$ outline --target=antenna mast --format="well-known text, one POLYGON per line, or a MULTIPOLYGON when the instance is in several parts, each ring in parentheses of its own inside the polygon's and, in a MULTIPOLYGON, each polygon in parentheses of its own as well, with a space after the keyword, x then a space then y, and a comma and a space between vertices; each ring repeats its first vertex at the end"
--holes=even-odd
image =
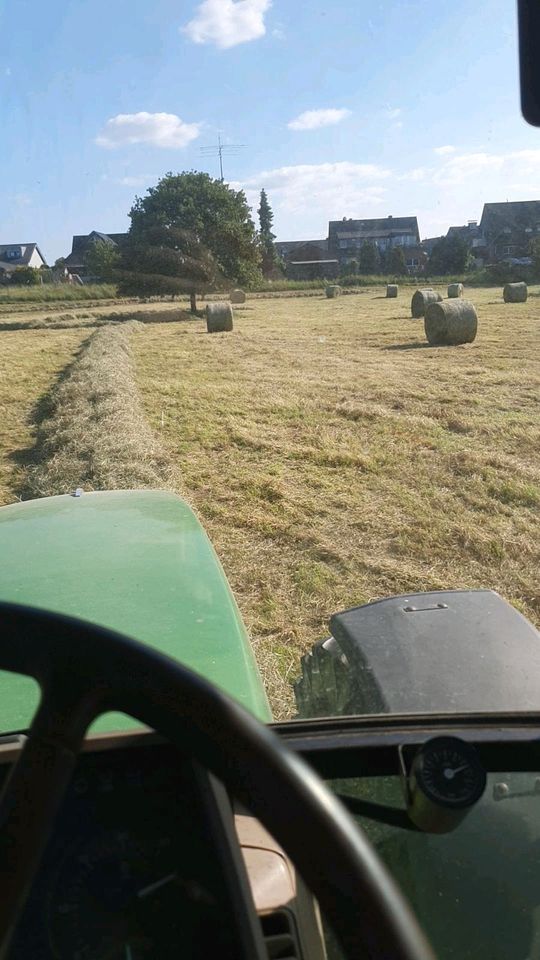
POLYGON ((223 144, 221 138, 220 132, 218 132, 218 142, 214 145, 200 148, 201 150, 201 154, 208 157, 213 156, 218 158, 219 162, 220 178, 221 182, 224 182, 223 161, 223 155, 233 155, 240 149, 245 147, 245 144, 223 144))

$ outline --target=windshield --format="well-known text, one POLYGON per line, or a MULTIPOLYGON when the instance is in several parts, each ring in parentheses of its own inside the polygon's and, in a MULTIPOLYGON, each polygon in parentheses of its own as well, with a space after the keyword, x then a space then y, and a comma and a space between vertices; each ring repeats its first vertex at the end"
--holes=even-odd
MULTIPOLYGON (((264 721, 377 713, 422 713, 540 709, 539 476, 540 139, 519 113, 516 5, 508 1, 372 0, 214 0, 27 4, 1 11, 0 69, 4 181, 0 273, 0 599, 55 610, 116 629, 181 660, 222 688, 264 721)), ((32 682, 1 675, 0 730, 26 728, 38 697, 32 682)), ((105 728, 129 723, 125 718, 107 718, 105 728)))
MULTIPOLYGON (((356 818, 410 901, 440 960, 518 960, 538 956, 540 945, 540 899, 538 895, 538 866, 535 854, 540 843, 539 778, 535 773, 489 773, 485 795, 474 809, 452 833, 439 835, 379 823, 362 815, 356 818)), ((398 810, 404 806, 403 789, 398 776, 331 782, 332 789, 347 800, 352 813, 351 800, 366 801, 398 810)), ((331 934, 327 931, 330 960, 342 956, 331 934)))

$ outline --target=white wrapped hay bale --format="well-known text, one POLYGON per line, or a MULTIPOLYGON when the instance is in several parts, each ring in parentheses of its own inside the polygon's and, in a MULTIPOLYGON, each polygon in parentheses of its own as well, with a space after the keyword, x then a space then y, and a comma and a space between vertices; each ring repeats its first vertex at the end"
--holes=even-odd
POLYGON ((462 283, 452 283, 448 285, 447 294, 448 298, 463 298, 464 288, 462 283))
POLYGON ((504 302, 511 303, 526 302, 528 294, 527 284, 524 282, 517 282, 513 283, 508 283, 504 286, 503 295, 504 302))
POLYGON ((451 300, 430 303, 427 308, 424 323, 426 338, 431 345, 455 345, 473 342, 477 333, 478 320, 476 310, 473 304, 467 300, 456 298, 451 300))
POLYGON ((397 284, 388 284, 386 290, 386 298, 397 298, 399 289, 397 284))
POLYGON ((232 304, 242 304, 246 302, 246 295, 244 291, 237 288, 232 291, 230 296, 230 300, 232 304))
POLYGON ((341 286, 335 284, 333 285, 328 285, 326 288, 326 298, 334 298, 340 296, 342 291, 341 286))
POLYGON ((434 302, 438 302, 442 301, 442 296, 431 288, 418 289, 413 295, 411 302, 411 313, 413 318, 418 319, 424 317, 428 305, 434 302))
POLYGON ((215 302, 207 304, 206 309, 207 333, 232 331, 233 327, 233 311, 230 303, 224 302, 215 302))

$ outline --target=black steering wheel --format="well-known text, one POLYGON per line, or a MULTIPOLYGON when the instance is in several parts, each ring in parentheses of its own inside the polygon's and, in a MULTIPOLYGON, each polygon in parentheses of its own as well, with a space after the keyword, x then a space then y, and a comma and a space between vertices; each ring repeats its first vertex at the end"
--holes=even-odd
POLYGON ((155 650, 108 630, 75 619, 0 602, 0 669, 34 677, 41 687, 42 698, 21 754, 4 788, 0 804, 0 958, 7 955, 11 936, 26 900, 57 811, 70 780, 86 730, 97 715, 110 710, 123 711, 158 731, 182 749, 189 743, 193 757, 217 777, 254 814, 285 849, 318 900, 349 958, 364 956, 388 960, 434 960, 434 956, 411 911, 392 878, 361 831, 313 771, 272 732, 222 692, 201 677, 155 650))

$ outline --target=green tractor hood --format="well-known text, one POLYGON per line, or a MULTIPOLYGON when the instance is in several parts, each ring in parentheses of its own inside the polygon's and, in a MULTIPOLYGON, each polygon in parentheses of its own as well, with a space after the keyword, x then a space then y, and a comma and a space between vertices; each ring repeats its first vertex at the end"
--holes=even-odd
MULTIPOLYGON (((220 687, 265 722, 272 718, 246 631, 223 570, 207 536, 189 506, 176 495, 159 491, 118 491, 46 498, 0 508, 0 599, 70 615, 114 629, 151 646, 185 664, 220 687)), ((32 680, 0 672, 0 733, 27 728, 38 701, 38 689, 32 680)), ((108 714, 98 720, 93 729, 112 730, 137 725, 121 714, 108 714)))

